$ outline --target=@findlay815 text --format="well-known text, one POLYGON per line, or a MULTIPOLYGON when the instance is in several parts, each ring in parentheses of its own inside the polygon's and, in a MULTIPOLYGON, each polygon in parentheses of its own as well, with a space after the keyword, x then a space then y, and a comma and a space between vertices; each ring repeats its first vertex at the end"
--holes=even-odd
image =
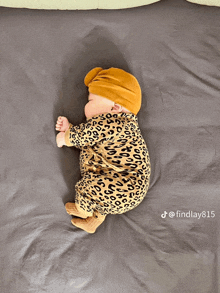
POLYGON ((190 211, 185 212, 178 210, 176 212, 172 211, 169 212, 165 211, 161 214, 161 218, 166 218, 167 215, 170 218, 198 218, 196 219, 205 218, 214 218, 215 216, 215 212, 213 211, 204 211, 200 212, 190 211))

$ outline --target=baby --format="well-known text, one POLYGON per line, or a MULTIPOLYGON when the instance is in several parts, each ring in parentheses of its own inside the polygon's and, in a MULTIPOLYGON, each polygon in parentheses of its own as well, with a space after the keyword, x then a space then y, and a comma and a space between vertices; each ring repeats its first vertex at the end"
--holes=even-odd
POLYGON ((141 106, 141 90, 137 79, 132 75, 121 69, 115 68, 111 68, 104 70, 100 67, 96 67, 87 74, 84 81, 89 90, 88 102, 84 109, 87 122, 74 127, 65 117, 58 117, 56 128, 59 132, 56 139, 58 147, 67 146, 74 146, 80 149, 80 167, 82 178, 75 186, 75 203, 66 203, 65 207, 68 214, 75 216, 71 221, 73 225, 84 230, 89 233, 94 233, 98 227, 105 219, 108 214, 119 214, 124 213, 138 206, 144 198, 148 190, 151 170, 148 150, 139 128, 137 118, 137 114, 141 106))

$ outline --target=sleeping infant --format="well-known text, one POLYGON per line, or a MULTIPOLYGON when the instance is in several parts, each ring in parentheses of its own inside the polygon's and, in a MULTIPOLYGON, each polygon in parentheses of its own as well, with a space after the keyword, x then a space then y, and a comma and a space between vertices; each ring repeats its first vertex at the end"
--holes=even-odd
POLYGON ((84 80, 85 85, 88 86, 89 93, 88 100, 84 110, 88 122, 74 126, 64 117, 59 116, 55 127, 58 132, 56 140, 58 147, 67 146, 73 146, 80 149, 80 167, 82 178, 75 186, 75 203, 66 203, 65 207, 68 214, 75 216, 71 221, 73 225, 84 230, 89 233, 94 233, 98 227, 105 219, 108 214, 122 214, 138 206, 144 198, 148 190, 151 170, 148 150, 138 125, 137 114, 141 106, 141 90, 137 79, 132 75, 121 69, 115 68, 104 69, 97 67, 88 72, 84 80))

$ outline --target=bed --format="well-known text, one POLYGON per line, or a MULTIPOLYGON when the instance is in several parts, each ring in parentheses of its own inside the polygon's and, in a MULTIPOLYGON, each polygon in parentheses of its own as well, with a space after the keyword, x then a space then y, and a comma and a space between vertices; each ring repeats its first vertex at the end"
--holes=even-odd
POLYGON ((217 293, 220 289, 219 252, 220 138, 220 81, 219 77, 220 61, 220 7, 200 5, 182 0, 163 0, 152 4, 127 9, 55 10, 5 7, 4 3, 0 3, 0 62, 1 144, 0 266, 1 270, 0 293, 74 293, 102 293, 217 293), (152 170, 149 190, 142 204, 135 209, 122 215, 108 215, 105 221, 94 234, 89 234, 73 226, 64 206, 67 201, 74 201, 74 186, 80 178, 79 163, 79 150, 74 148, 57 148, 55 138, 55 123, 58 115, 65 115, 74 125, 85 121, 83 109, 87 99, 87 90, 83 82, 85 74, 95 66, 121 68, 134 74, 140 82, 143 98, 141 110, 138 115, 139 124, 149 149, 152 170))

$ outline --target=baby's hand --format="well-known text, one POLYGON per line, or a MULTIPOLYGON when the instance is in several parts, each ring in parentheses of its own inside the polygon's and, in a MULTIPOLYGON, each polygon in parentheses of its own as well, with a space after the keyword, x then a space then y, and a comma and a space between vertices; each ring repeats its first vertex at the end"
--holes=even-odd
POLYGON ((56 142, 58 147, 60 148, 65 145, 66 145, 65 140, 65 132, 59 132, 56 137, 56 142))
POLYGON ((67 118, 62 116, 59 116, 57 120, 56 126, 56 130, 58 131, 65 132, 67 129, 68 131, 69 126, 69 122, 67 118))

